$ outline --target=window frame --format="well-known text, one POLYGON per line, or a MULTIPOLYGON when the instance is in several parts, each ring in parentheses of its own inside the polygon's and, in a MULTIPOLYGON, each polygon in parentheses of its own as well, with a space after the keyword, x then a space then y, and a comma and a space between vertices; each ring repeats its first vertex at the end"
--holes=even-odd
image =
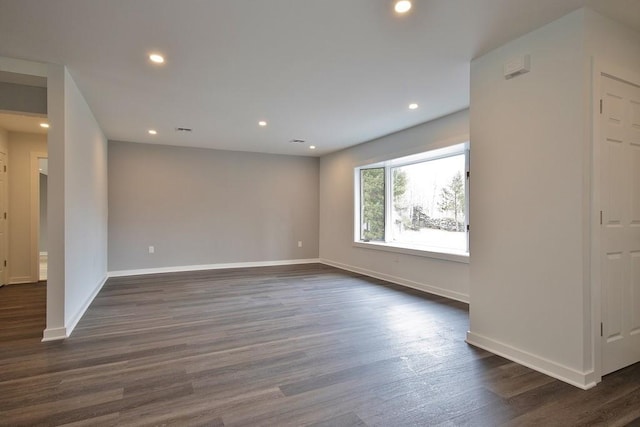
MULTIPOLYGON (((363 171, 377 169, 383 169, 384 177, 384 183, 383 181, 384 188, 385 202, 383 205, 383 215, 385 223, 385 231, 387 226, 387 211, 388 207, 386 203, 387 196, 388 184, 386 173, 387 173, 386 168, 379 166, 372 167, 360 167, 357 173, 358 177, 357 178, 359 187, 359 200, 362 200, 364 193, 364 189, 362 183, 363 171)), ((359 223, 357 233, 358 231, 358 241, 365 242, 381 242, 378 240, 367 240, 363 239, 363 228, 362 217, 364 213, 364 205, 360 204, 359 207, 359 223)))
POLYGON ((354 167, 354 221, 353 246, 363 248, 432 258, 464 263, 469 263, 470 254, 469 245, 469 210, 470 144, 468 140, 464 142, 457 142, 422 152, 390 158, 385 160, 365 164, 354 167), (463 178, 465 179, 465 210, 466 250, 462 251, 419 244, 415 245, 390 241, 392 216, 393 202, 393 168, 407 166, 452 157, 464 154, 465 162, 465 169, 463 178), (362 203, 363 193, 361 177, 361 170, 384 168, 385 184, 384 218, 385 222, 384 241, 365 241, 361 239, 362 228, 362 203))

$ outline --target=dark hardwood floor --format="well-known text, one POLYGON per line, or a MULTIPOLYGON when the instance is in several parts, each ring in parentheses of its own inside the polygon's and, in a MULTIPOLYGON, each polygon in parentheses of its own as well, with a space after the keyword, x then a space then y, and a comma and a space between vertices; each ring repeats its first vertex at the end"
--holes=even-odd
POLYGON ((640 363, 608 376, 595 388, 586 392, 466 344, 464 340, 468 325, 468 307, 463 304, 321 265, 213 271, 110 279, 83 318, 70 339, 60 342, 40 343, 45 321, 45 285, 6 286, 0 290, 0 426, 62 425, 87 426, 193 426, 457 426, 538 425, 545 426, 640 425, 640 363))

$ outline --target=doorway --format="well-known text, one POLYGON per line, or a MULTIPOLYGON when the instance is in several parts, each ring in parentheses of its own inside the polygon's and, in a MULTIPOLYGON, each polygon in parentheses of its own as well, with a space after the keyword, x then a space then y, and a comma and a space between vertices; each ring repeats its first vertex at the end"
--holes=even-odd
MULTIPOLYGON (((40 281, 40 248, 41 242, 46 245, 46 202, 47 190, 40 191, 40 182, 46 185, 44 177, 39 176, 45 165, 40 162, 47 159, 47 129, 41 126, 47 122, 46 116, 10 112, 0 112, 0 158, 0 183, 0 264, 4 270, 3 283, 10 285, 16 285, 28 283, 36 283, 40 281), (41 198, 44 203, 42 207, 45 215, 41 215, 41 198)), ((48 172, 48 166, 43 170, 48 172)))

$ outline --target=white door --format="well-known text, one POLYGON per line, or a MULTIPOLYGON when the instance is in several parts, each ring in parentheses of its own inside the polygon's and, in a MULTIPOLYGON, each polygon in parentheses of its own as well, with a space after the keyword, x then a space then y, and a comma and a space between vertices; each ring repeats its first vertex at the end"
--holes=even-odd
POLYGON ((6 278, 6 268, 8 247, 7 232, 7 214, 8 210, 7 205, 7 182, 6 178, 7 174, 6 167, 6 154, 1 152, 0 153, 0 285, 4 285, 7 283, 6 278))
POLYGON ((602 366, 604 375, 640 361, 640 87, 602 75, 602 103, 600 148, 601 170, 600 192, 601 196, 601 235, 602 333, 602 366))

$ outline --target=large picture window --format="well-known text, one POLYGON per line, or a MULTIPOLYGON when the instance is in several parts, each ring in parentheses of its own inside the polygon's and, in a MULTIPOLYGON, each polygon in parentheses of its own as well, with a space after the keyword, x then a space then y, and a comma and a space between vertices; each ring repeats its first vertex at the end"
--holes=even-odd
POLYGON ((356 242, 421 251, 468 255, 468 142, 419 154, 385 161, 356 168, 356 242))

